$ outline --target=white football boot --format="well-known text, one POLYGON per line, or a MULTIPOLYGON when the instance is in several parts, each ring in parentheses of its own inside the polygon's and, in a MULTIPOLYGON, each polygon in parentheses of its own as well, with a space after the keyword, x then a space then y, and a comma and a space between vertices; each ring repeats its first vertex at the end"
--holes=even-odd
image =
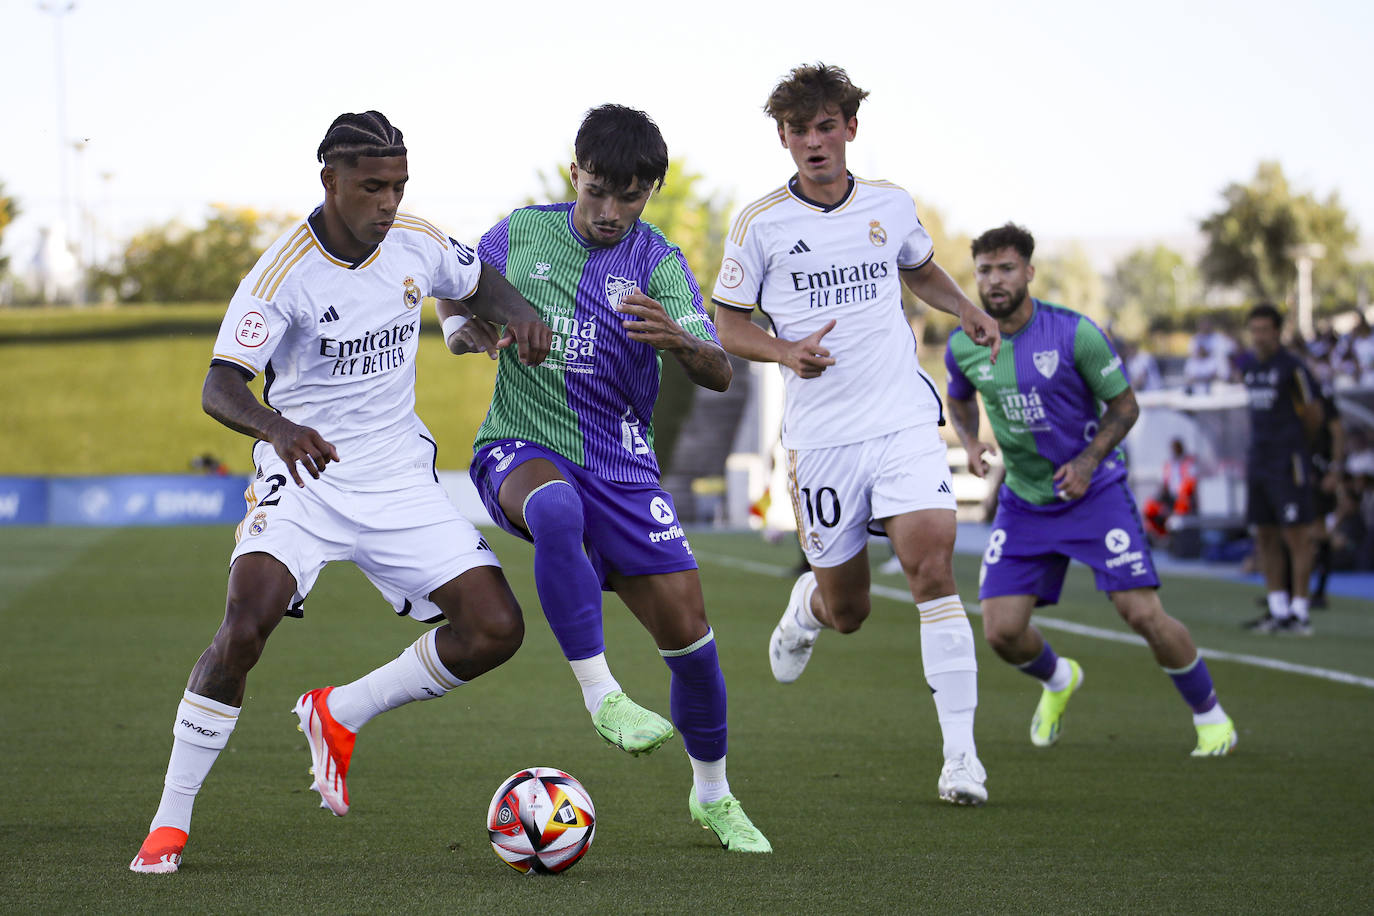
POLYGON ((941 799, 957 805, 981 806, 988 800, 988 793, 985 786, 987 775, 984 767, 974 754, 967 752, 958 756, 947 759, 942 769, 937 786, 938 794, 941 799))
POLYGON ((788 604, 778 624, 772 632, 769 645, 769 658, 773 676, 781 683, 790 683, 795 681, 805 669, 820 631, 807 628, 796 622, 795 613, 804 601, 809 601, 816 584, 814 572, 807 571, 798 578, 792 589, 788 604))

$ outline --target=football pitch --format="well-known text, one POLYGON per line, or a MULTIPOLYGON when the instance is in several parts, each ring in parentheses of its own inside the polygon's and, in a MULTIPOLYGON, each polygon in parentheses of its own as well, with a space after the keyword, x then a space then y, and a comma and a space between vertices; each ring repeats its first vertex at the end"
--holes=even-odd
MULTIPOLYGON (((188 673, 222 616, 230 528, 0 529, 0 900, 7 912, 650 913, 1370 912, 1374 885, 1374 601, 1334 598, 1308 640, 1247 635, 1236 624, 1255 613, 1255 586, 1177 576, 1165 580, 1164 603, 1214 655, 1209 663, 1223 703, 1238 724, 1241 742, 1232 758, 1192 760, 1193 728, 1177 693, 1143 648, 1107 636, 1129 633, 1076 567, 1046 635, 1087 672, 1055 748, 1034 749, 1026 734, 1038 687, 994 657, 979 637, 980 699, 976 731, 991 798, 983 809, 955 808, 936 800, 940 735, 921 670, 917 618, 899 577, 875 576, 874 616, 853 636, 823 635, 803 679, 783 687, 770 677, 765 644, 788 593, 796 543, 770 545, 750 534, 692 533, 730 695, 731 788, 777 850, 767 857, 727 853, 686 814, 691 772, 677 737, 652 756, 634 759, 604 746, 592 729, 575 683, 538 609, 529 547, 495 531, 490 536, 527 615, 526 643, 510 663, 439 701, 413 704, 377 719, 360 734, 350 776, 351 812, 333 818, 309 789, 308 754, 289 707, 304 689, 347 681, 394 657, 422 628, 398 619, 358 571, 341 563, 324 571, 301 620, 283 620, 251 677, 242 720, 200 795, 181 872, 167 877, 127 871, 159 799, 174 712, 188 673), (530 765, 556 766, 580 778, 599 815, 594 844, 582 861, 562 876, 522 877, 494 857, 483 824, 489 797, 504 776, 530 765), (1264 659, 1304 670, 1261 667, 1264 659)), ((666 715, 669 677, 648 636, 613 596, 606 601, 608 657, 627 693, 666 715)), ((955 558, 966 605, 975 609, 976 557, 955 558)))

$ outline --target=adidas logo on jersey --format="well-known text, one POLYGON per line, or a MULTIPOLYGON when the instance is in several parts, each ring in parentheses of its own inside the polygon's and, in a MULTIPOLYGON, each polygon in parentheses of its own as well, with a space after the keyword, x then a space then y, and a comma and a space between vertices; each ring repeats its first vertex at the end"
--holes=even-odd
POLYGON ((794 246, 789 252, 791 254, 798 254, 812 251, 811 250, 804 240, 799 239, 794 246))
POLYGON ((331 305, 322 315, 319 320, 319 323, 327 323, 339 320, 339 316, 334 306, 331 305))
POLYGON ((937 490, 937 493, 951 494, 952 492, 950 487, 947 482, 942 481, 940 485, 937 490))

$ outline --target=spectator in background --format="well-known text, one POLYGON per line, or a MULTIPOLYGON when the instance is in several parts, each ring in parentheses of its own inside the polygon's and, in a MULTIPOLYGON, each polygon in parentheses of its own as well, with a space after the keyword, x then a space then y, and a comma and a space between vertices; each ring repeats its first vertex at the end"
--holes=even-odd
POLYGON ((1334 570, 1374 570, 1374 541, 1371 537, 1372 525, 1370 515, 1361 504, 1365 496, 1374 490, 1370 485, 1374 478, 1368 475, 1345 474, 1336 495, 1337 508, 1334 513, 1330 532, 1331 562, 1334 570))
POLYGON ((1355 328, 1338 342, 1332 354, 1332 361, 1338 373, 1361 385, 1374 385, 1374 334, 1367 319, 1363 313, 1358 313, 1358 319, 1355 328))
POLYGON ((212 453, 204 453, 192 459, 190 466, 192 470, 212 476, 228 476, 229 468, 212 453))
POLYGON ((1162 378, 1158 364, 1153 354, 1137 343, 1125 342, 1122 346, 1122 355, 1125 362, 1127 377, 1133 389, 1138 392, 1162 388, 1162 378))
POLYGON ((1346 461, 1346 473, 1351 476, 1374 476, 1374 446, 1364 428, 1356 426, 1348 430, 1345 455, 1346 461))
POLYGON ((1193 340, 1184 367, 1184 380, 1188 391, 1197 393, 1209 391, 1214 382, 1229 381, 1233 376, 1232 359, 1236 349, 1234 341, 1222 331, 1218 330, 1210 319, 1205 318, 1199 321, 1198 331, 1193 340))
POLYGON ((1281 343, 1283 316, 1272 304, 1263 303, 1250 310, 1246 325, 1254 352, 1242 355, 1240 366, 1249 402, 1251 438, 1247 453, 1247 521, 1255 527, 1257 560, 1266 582, 1268 611, 1246 625, 1256 632, 1305 636, 1312 634, 1309 618, 1309 584, 1312 562, 1311 527, 1316 517, 1314 473, 1310 445, 1322 420, 1316 382, 1302 361, 1281 343), (1291 564, 1291 596, 1284 583, 1291 564))
POLYGON ((1182 439, 1174 438, 1170 446, 1171 454, 1164 464, 1160 488, 1154 497, 1146 501, 1143 511, 1148 530, 1154 537, 1164 537, 1168 531, 1167 524, 1174 517, 1189 515, 1196 511, 1195 498, 1197 483, 1195 458, 1188 453, 1182 439))
POLYGON ((1306 347, 1309 358, 1319 361, 1328 359, 1339 344, 1340 340, 1329 320, 1319 324, 1316 334, 1306 347))
POLYGON ((1313 524, 1315 586, 1311 596, 1311 606, 1317 609, 1327 607, 1326 590, 1332 566, 1332 550, 1329 523, 1337 509, 1344 476, 1345 433, 1338 405, 1330 386, 1324 384, 1317 393, 1322 410, 1322 420, 1313 447, 1313 462, 1316 473, 1316 518, 1313 524))

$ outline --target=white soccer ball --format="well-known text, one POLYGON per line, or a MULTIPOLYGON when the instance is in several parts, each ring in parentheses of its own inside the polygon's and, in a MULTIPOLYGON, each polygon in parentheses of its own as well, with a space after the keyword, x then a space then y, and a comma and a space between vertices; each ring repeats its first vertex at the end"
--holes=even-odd
POLYGON ((556 873, 565 870, 577 862, 591 845, 595 830, 595 811, 590 797, 580 782, 566 772, 551 767, 532 767, 516 773, 504 780, 491 799, 487 819, 490 842, 498 857, 521 873, 539 872, 556 873))

